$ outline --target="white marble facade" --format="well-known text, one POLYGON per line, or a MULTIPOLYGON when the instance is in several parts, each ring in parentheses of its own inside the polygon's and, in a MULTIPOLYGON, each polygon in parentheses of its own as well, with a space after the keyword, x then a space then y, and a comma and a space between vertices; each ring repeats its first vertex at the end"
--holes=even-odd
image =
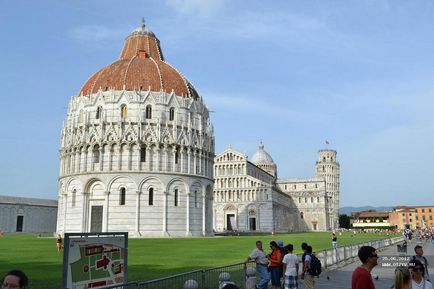
POLYGON ((213 180, 214 138, 207 107, 189 82, 175 69, 164 61, 158 39, 143 24, 126 39, 121 59, 97 72, 70 101, 61 134, 59 193, 57 232, 101 232, 128 231, 131 236, 144 237, 173 236, 201 236, 212 235, 212 202, 213 180))
POLYGON ((339 164, 336 159, 336 150, 320 150, 316 167, 317 176, 312 178, 298 179, 277 179, 277 167, 270 155, 264 149, 262 143, 250 162, 246 155, 229 148, 221 154, 217 155, 214 162, 214 174, 215 178, 214 193, 214 225, 216 232, 236 231, 243 232, 271 232, 322 231, 335 229, 338 225, 339 187, 339 164))

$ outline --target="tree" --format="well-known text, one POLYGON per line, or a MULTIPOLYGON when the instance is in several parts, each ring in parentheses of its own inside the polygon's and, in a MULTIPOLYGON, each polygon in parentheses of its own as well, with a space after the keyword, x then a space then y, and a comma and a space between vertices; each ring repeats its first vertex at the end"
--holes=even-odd
POLYGON ((349 216, 345 214, 341 214, 340 216, 339 214, 339 225, 341 228, 345 228, 349 229, 350 227, 350 218, 349 216))

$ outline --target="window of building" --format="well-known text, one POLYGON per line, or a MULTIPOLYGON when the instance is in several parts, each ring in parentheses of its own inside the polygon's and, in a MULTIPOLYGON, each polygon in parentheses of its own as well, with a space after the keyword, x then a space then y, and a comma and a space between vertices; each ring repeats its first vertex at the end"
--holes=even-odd
POLYGON ((93 149, 93 163, 99 163, 100 161, 100 152, 99 147, 97 144, 93 149))
POLYGON ((301 197, 299 197, 298 200, 299 203, 301 203, 301 197))
POLYGON ((80 110, 79 115, 78 121, 79 123, 83 123, 84 121, 84 111, 82 110, 80 110))
POLYGON ((126 195, 126 190, 125 188, 121 188, 120 191, 119 201, 119 205, 125 205, 126 195))
POLYGON ((304 219, 304 215, 303 212, 300 212, 300 218, 303 219, 304 219))
POLYGON ((429 213, 433 212, 432 211, 431 207, 429 210, 429 213))
POLYGON ((174 206, 178 206, 178 189, 175 189, 174 192, 174 206))
POLYGON ((169 111, 169 120, 172 121, 174 120, 175 112, 175 108, 171 107, 169 111))
POLYGON ((424 209, 421 210, 423 214, 425 211, 424 209))
POLYGON ((317 202, 319 203, 320 202, 320 198, 318 196, 317 198, 317 202))
POLYGON ((307 189, 307 185, 305 183, 304 185, 304 189, 307 189))
POLYGON ((194 207, 197 208, 198 206, 198 194, 196 190, 194 193, 194 207))
POLYGON ((74 207, 76 206, 76 191, 75 188, 72 192, 72 195, 71 206, 74 207))
POLYGON ((293 185, 293 188, 296 189, 297 188, 296 185, 293 185))
POLYGON ((433 220, 433 218, 431 214, 429 217, 429 220, 433 220))
POLYGON ((96 112, 95 117, 96 119, 100 119, 101 118, 102 108, 101 106, 98 106, 96 112))
POLYGON ((145 118, 147 119, 151 119, 152 117, 152 107, 151 105, 147 105, 146 107, 145 118))
POLYGON ((146 147, 144 146, 143 145, 140 149, 140 161, 142 162, 146 162, 146 147))
POLYGON ((402 213, 402 216, 405 216, 405 213, 402 213))
POLYGON ((415 213, 419 212, 418 211, 418 209, 415 209, 415 213))
POLYGON ((151 206, 154 204, 154 190, 153 188, 149 188, 148 193, 148 205, 151 206))
POLYGON ((312 196, 311 198, 311 203, 313 203, 314 202, 314 198, 312 196))
POLYGON ((126 118, 128 114, 128 109, 126 105, 124 104, 122 104, 121 107, 121 118, 126 118))
POLYGON ((23 230, 23 222, 24 216, 17 216, 16 232, 22 232, 23 230))
POLYGON ((315 188, 318 188, 318 184, 315 184, 315 188))
POLYGON ((415 216, 415 219, 418 220, 419 219, 418 216, 415 216))
POLYGON ((307 197, 304 198, 304 199, 305 204, 306 203, 308 202, 307 197))
POLYGON ((175 164, 178 164, 179 156, 178 148, 175 152, 175 164))

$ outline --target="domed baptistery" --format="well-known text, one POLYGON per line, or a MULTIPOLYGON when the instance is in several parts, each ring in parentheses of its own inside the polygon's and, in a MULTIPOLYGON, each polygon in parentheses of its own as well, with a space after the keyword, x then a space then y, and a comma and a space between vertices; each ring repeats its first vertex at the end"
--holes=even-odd
POLYGON ((72 97, 61 133, 58 224, 57 232, 103 232, 126 231, 133 236, 203 236, 212 234, 212 206, 214 138, 208 110, 201 97, 190 82, 176 69, 164 60, 159 40, 142 22, 141 26, 133 31, 127 38, 119 60, 103 68, 90 77, 76 96, 72 97))

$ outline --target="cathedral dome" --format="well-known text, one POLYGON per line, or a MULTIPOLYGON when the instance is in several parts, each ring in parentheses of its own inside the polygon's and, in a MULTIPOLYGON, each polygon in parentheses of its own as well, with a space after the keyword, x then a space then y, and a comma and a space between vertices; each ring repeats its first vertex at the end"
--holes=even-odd
POLYGON ((124 47, 120 55, 120 59, 103 68, 90 77, 81 89, 79 94, 84 95, 89 95, 95 93, 100 89, 104 91, 111 89, 117 90, 140 91, 163 91, 169 93, 173 92, 177 95, 183 97, 197 99, 199 96, 192 84, 176 69, 165 61, 161 50, 160 43, 152 31, 146 28, 143 20, 141 26, 131 32, 125 41, 124 47))
POLYGON ((257 165, 260 164, 275 164, 272 158, 264 149, 264 145, 261 143, 259 146, 259 148, 255 153, 252 158, 251 162, 257 165))

